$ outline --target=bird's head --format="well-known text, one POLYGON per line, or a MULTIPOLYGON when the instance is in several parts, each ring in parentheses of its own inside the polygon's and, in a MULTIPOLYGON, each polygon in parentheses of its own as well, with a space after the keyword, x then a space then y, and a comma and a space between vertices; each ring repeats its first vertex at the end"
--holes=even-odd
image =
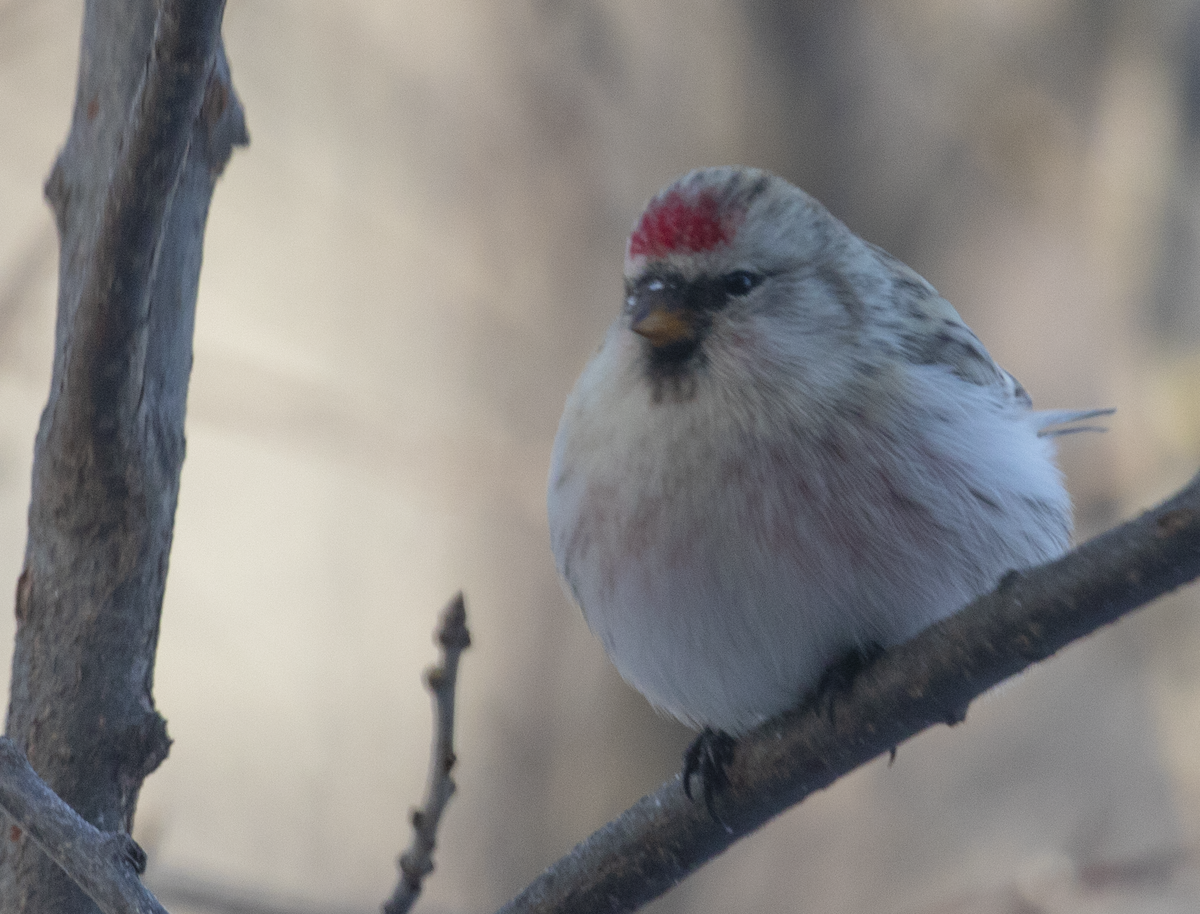
POLYGON ((639 338, 646 372, 654 382, 689 380, 717 365, 728 375, 755 368, 755 363, 810 362, 853 329, 861 310, 843 271, 846 258, 856 256, 863 245, 815 200, 783 179, 757 169, 723 167, 696 170, 683 176, 654 196, 638 219, 628 241, 625 264, 625 327, 639 338))

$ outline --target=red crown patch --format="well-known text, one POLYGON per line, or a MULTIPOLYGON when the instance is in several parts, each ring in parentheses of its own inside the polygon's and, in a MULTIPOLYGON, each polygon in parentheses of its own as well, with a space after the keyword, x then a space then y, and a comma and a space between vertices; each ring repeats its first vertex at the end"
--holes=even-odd
POLYGON ((729 213, 722 214, 720 205, 710 192, 702 192, 693 199, 686 197, 678 190, 672 190, 650 206, 643 215, 629 240, 629 255, 659 257, 676 252, 699 252, 711 249, 730 240, 737 225, 729 213))

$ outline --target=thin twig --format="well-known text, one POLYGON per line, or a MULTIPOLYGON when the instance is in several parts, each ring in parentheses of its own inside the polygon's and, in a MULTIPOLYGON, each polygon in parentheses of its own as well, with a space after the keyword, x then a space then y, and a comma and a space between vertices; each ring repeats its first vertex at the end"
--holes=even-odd
POLYGON ((436 843, 436 832, 443 812, 456 787, 450 773, 456 761, 453 744, 454 706, 458 664, 461 653, 471 644, 462 592, 453 598, 444 611, 435 637, 443 651, 442 664, 427 671, 426 682, 433 696, 435 723, 428 785, 423 807, 412 812, 413 840, 409 848, 399 859, 400 878, 391 898, 383 906, 384 914, 403 914, 411 909, 421 891, 423 879, 435 869, 432 858, 436 843))
POLYGON ((137 877, 145 868, 146 859, 143 850, 126 834, 100 831, 81 817, 39 778, 15 743, 9 737, 0 737, 0 805, 20 830, 24 831, 97 905, 105 914, 166 914, 165 910, 137 877))
POLYGON ((558 860, 501 911, 576 914, 629 911, 660 895, 736 841, 811 794, 932 725, 960 722, 973 698, 1070 643, 1200 575, 1200 473, 1177 495, 1136 519, 1091 540, 1059 560, 1019 574, 1010 572, 995 590, 910 641, 884 653, 821 710, 802 706, 765 723, 738 741, 727 788, 713 800, 724 828, 701 804, 687 801, 678 775, 558 860))

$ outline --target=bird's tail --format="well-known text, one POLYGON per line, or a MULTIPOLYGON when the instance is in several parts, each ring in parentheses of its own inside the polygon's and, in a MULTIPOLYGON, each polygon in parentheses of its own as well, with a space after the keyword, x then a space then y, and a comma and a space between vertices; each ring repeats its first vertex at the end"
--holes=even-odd
POLYGON ((1056 436, 1081 432, 1102 432, 1107 429, 1102 425, 1082 424, 1091 419, 1111 415, 1116 411, 1113 407, 1087 410, 1056 410, 1035 412, 1034 417, 1038 427, 1038 436, 1056 436))

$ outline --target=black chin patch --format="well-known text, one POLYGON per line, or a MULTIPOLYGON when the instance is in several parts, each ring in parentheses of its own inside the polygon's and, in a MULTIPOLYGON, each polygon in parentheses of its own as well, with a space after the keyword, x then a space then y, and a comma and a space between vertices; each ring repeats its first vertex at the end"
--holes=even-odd
POLYGON ((645 374, 650 385, 652 401, 656 403, 669 402, 683 402, 693 399, 696 393, 699 375, 703 372, 705 361, 702 345, 704 334, 696 339, 681 341, 658 347, 646 344, 645 374))
POLYGON ((653 374, 677 374, 687 372, 691 364, 699 361, 701 346, 701 337, 678 341, 660 346, 648 345, 648 370, 653 374))

